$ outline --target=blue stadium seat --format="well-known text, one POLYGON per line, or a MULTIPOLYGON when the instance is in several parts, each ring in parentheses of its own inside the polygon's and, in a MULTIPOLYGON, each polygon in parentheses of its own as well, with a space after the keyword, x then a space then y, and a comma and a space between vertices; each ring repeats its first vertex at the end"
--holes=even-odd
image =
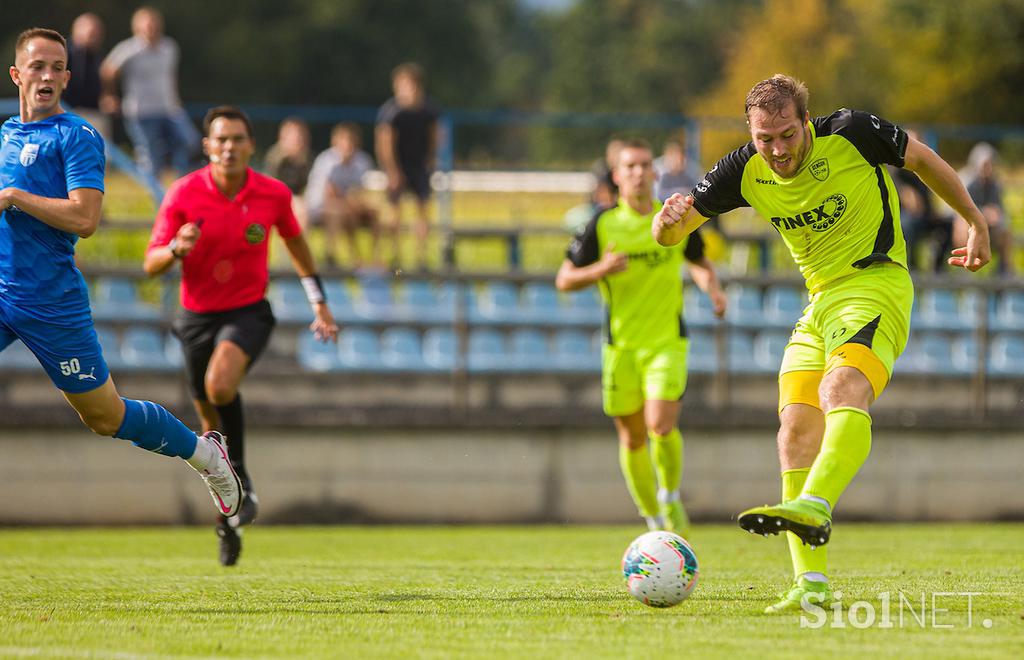
POLYGON ((176 365, 169 360, 165 350, 165 339, 162 333, 155 328, 141 327, 132 327, 125 331, 121 344, 121 356, 123 360, 123 368, 140 370, 172 371, 178 369, 176 365))
POLYGON ((519 298, 517 289, 513 283, 502 281, 490 281, 484 283, 477 294, 470 302, 468 316, 470 323, 487 323, 508 324, 518 322, 520 318, 519 298))
POLYGON ((601 367, 601 354, 595 345, 592 335, 578 330, 560 330, 554 335, 553 364, 554 368, 560 371, 571 372, 582 372, 586 373, 599 372, 601 367))
POLYGON ((759 371, 752 358, 754 352, 753 339, 750 333, 739 330, 731 330, 728 334, 726 340, 726 351, 728 368, 730 372, 741 373, 758 373, 759 371))
POLYGON ((96 280, 94 291, 91 302, 93 317, 99 321, 155 321, 162 318, 162 313, 158 306, 142 302, 138 299, 135 283, 132 279, 112 277, 101 277, 96 280))
POLYGON ((562 316, 566 322, 577 324, 601 324, 605 315, 602 302, 596 287, 588 287, 584 289, 571 292, 567 296, 567 305, 562 316))
POLYGON ((381 361, 385 368, 395 371, 412 372, 420 372, 429 370, 423 358, 421 341, 418 333, 414 329, 403 327, 392 327, 383 331, 380 338, 381 354, 380 352, 381 361))
POLYGON ((989 352, 989 371, 991 375, 1010 377, 1019 377, 1024 375, 1024 335, 1013 333, 1000 333, 993 337, 989 352))
POLYGON ((753 360, 755 368, 762 373, 778 373, 782 363, 784 352, 789 340, 789 333, 775 330, 765 330, 757 334, 754 339, 753 354, 753 360))
POLYGON ((712 373, 716 371, 718 363, 715 343, 713 334, 705 329, 688 330, 689 350, 687 363, 689 371, 695 373, 712 373))
POLYGON ((911 338, 912 346, 910 350, 912 358, 907 366, 911 372, 923 374, 944 375, 949 373, 952 363, 952 341, 944 334, 929 332, 916 334, 911 338))
POLYGON ((916 306, 915 326, 923 329, 954 330, 966 329, 973 326, 973 318, 962 314, 960 303, 956 291, 948 289, 924 289, 918 298, 919 302, 916 306))
POLYGON ((412 280, 407 282, 402 286, 400 295, 396 304, 397 313, 403 320, 427 323, 451 323, 455 314, 455 290, 454 285, 448 285, 438 288, 428 281, 420 280, 412 280))
POLYGON ((342 370, 342 363, 338 345, 332 342, 320 342, 312 333, 304 332, 299 335, 296 354, 299 365, 306 370, 316 372, 330 372, 342 370))
POLYGON ((111 328, 104 326, 95 326, 97 337, 103 352, 103 356, 110 370, 118 370, 124 368, 125 365, 121 356, 120 345, 116 332, 111 328))
POLYGON ((552 283, 546 282, 529 282, 524 285, 522 293, 522 300, 520 308, 520 320, 525 323, 536 324, 560 324, 566 321, 567 315, 561 302, 557 291, 552 283))
POLYGON ((424 333, 423 342, 423 358, 427 367, 435 371, 448 371, 455 368, 458 348, 456 335, 450 328, 430 328, 424 333))
POLYGON ((165 339, 164 346, 164 353, 169 363, 178 369, 182 368, 184 364, 184 355, 180 340, 170 332, 165 339))
POLYGON ((371 321, 390 322, 400 320, 389 281, 379 276, 369 276, 358 279, 359 293, 354 302, 354 311, 359 318, 371 321))
MULTIPOLYGON (((289 277, 274 280, 270 285, 267 296, 276 318, 282 322, 297 323, 309 323, 313 321, 314 315, 306 296, 305 291, 298 279, 289 277)), ((330 301, 333 309, 334 302, 330 301)))
POLYGON ((349 283, 345 280, 333 278, 323 280, 323 287, 332 313, 336 321, 343 324, 356 322, 360 319, 355 313, 349 283))
POLYGON ((761 293, 758 289, 750 286, 738 285, 731 285, 727 290, 728 304, 726 316, 732 326, 756 329, 763 327, 765 323, 761 293))
POLYGON ((1024 331, 1024 291, 1004 291, 997 299, 995 307, 994 317, 991 324, 994 331, 1004 331, 1019 332, 1024 331))
POLYGON ((766 289, 764 297, 764 318, 767 325, 779 328, 792 328, 801 315, 807 303, 803 290, 789 286, 771 286, 766 289))
POLYGON ((511 364, 516 371, 547 371, 550 367, 552 358, 548 344, 548 340, 544 333, 535 329, 518 329, 513 332, 510 339, 511 349, 511 364))
POLYGON ((978 346, 977 341, 973 334, 969 332, 960 333, 953 338, 951 349, 951 369, 952 373, 961 375, 972 374, 976 372, 978 368, 978 346))
POLYGON ((40 364, 33 354, 21 340, 16 340, 0 352, 0 371, 26 371, 35 370, 40 368, 40 364))
POLYGON ((491 372, 507 370, 511 364, 503 336, 497 330, 486 328, 472 330, 468 339, 467 364, 469 370, 475 372, 491 372))
POLYGON ((379 340, 375 332, 366 328, 351 327, 343 329, 339 334, 338 349, 340 361, 340 368, 347 371, 378 371, 384 369, 381 361, 379 340))
POLYGON ((688 327, 709 327, 717 322, 710 298, 694 285, 684 287, 684 317, 688 327))

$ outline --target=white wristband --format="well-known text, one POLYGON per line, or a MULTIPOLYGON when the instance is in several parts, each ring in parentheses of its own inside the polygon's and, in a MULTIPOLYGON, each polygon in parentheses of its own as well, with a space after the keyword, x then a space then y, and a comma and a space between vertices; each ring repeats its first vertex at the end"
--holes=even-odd
POLYGON ((319 275, 315 275, 306 276, 299 278, 305 292, 307 299, 311 304, 317 304, 326 302, 326 297, 319 275))

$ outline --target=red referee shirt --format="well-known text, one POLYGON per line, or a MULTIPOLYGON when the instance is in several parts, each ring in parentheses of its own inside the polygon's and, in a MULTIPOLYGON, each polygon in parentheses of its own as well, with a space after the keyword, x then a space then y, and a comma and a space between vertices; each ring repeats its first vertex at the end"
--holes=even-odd
POLYGON ((264 298, 268 280, 268 246, 271 228, 275 226, 282 238, 292 238, 302 231, 291 209, 291 193, 283 182, 248 169, 246 183, 234 199, 229 199, 216 187, 208 166, 177 180, 168 191, 159 210, 147 251, 167 245, 183 225, 190 222, 198 224, 201 234, 192 252, 182 260, 181 303, 185 309, 200 313, 214 312, 240 308, 257 302, 264 298))

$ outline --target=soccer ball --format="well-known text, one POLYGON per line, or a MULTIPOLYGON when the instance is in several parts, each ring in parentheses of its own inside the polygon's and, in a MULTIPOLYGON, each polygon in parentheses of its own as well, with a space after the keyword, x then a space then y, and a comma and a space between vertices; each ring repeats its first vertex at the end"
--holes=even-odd
POLYGON ((622 559, 622 568, 628 591, 639 601, 649 606, 662 608, 674 606, 686 599, 698 582, 698 562, 692 547, 681 537, 668 531, 652 531, 639 536, 629 545, 622 559))

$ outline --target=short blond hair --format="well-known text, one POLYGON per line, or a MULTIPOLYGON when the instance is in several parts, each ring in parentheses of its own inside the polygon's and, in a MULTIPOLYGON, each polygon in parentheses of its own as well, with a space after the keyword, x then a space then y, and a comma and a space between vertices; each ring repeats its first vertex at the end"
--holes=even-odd
POLYGON ((802 120, 807 114, 809 93, 805 84, 801 81, 791 76, 779 73, 754 85, 746 97, 745 106, 745 114, 749 119, 750 108, 759 108, 774 114, 781 113, 790 101, 794 104, 798 118, 802 120))

